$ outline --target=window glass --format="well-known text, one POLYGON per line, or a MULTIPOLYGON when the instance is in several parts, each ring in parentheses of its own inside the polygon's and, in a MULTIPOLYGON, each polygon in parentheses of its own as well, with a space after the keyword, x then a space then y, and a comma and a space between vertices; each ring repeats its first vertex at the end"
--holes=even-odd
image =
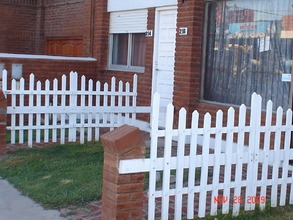
POLYGON ((292 72, 293 9, 292 0, 284 0, 280 1, 270 0, 232 0, 227 1, 216 1, 211 3, 207 3, 208 11, 208 18, 205 69, 204 84, 204 99, 218 102, 236 104, 244 104, 249 105, 252 92, 260 93, 265 104, 269 99, 273 101, 275 107, 280 105, 287 109, 289 101, 290 82, 285 82, 283 77, 292 72))
POLYGON ((132 37, 132 52, 131 65, 134 66, 144 66, 145 58, 145 45, 146 47, 145 40, 145 34, 133 34, 132 37))
POLYGON ((113 37, 113 46, 112 59, 112 63, 118 65, 127 65, 128 44, 128 34, 114 34, 113 37))

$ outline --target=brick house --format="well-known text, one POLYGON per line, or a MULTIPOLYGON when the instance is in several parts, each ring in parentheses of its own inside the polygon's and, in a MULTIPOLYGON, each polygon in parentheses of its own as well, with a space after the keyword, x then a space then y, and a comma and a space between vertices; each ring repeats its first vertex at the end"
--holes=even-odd
MULTIPOLYGON (((150 105, 152 94, 157 90, 161 95, 161 124, 164 120, 164 110, 168 102, 173 101, 176 110, 185 107, 189 113, 195 109, 201 112, 209 112, 213 114, 218 108, 227 109, 228 105, 239 105, 243 103, 249 105, 251 93, 256 92, 261 94, 265 102, 271 98, 275 104, 287 108, 290 101, 290 83, 287 82, 292 70, 293 7, 290 0, 275 1, 253 0, 248 3, 244 0, 223 1, 203 0, 140 0, 134 1, 126 0, 40 0, 0 0, 0 12, 3 17, 0 22, 0 53, 38 54, 91 57, 97 61, 74 64, 75 66, 59 63, 55 66, 65 71, 74 68, 92 78, 103 81, 109 81, 112 76, 131 82, 134 73, 138 74, 139 105, 150 105)), ((35 69, 43 67, 30 64, 32 62, 23 60, 25 66, 35 69)), ((10 63, 8 59, 0 58, 0 62, 10 63)), ((26 72, 31 70, 24 68, 26 72)))

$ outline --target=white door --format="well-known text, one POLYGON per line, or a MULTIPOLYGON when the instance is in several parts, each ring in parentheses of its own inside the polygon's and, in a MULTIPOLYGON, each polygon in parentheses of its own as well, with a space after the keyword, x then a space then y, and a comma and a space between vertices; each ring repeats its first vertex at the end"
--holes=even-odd
POLYGON ((158 92, 161 98, 160 104, 160 108, 159 125, 164 127, 165 120, 166 114, 166 109, 167 105, 173 101, 174 70, 175 56, 176 25, 177 17, 177 11, 176 7, 172 8, 162 9, 157 9, 156 16, 155 42, 154 56, 153 73, 153 93, 158 92))

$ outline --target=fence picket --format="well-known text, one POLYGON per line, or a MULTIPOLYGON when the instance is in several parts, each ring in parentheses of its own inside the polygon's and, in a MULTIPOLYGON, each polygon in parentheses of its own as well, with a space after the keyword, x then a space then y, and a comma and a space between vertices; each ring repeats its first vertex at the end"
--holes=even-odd
MULTIPOLYGON (((185 147, 186 137, 185 133, 186 127, 186 116, 187 112, 183 107, 179 112, 179 120, 178 131, 178 135, 177 156, 176 177, 176 185, 175 206, 175 219, 181 219, 182 215, 182 196, 183 192, 182 191, 183 187, 184 167, 184 161, 185 147)), ((166 121, 171 119, 167 118, 166 121)))
MULTIPOLYGON (((58 105, 58 94, 57 96, 58 90, 58 81, 59 80, 55 79, 53 81, 53 90, 55 93, 53 96, 52 102, 52 106, 53 106, 57 107, 58 105)), ((57 125, 58 116, 57 113, 53 113, 52 116, 52 125, 55 126, 57 125)), ((53 142, 57 142, 57 130, 58 129, 54 128, 52 130, 52 140, 53 142)))
MULTIPOLYGON (((195 191, 194 187, 195 183, 196 161, 192 159, 189 159, 189 163, 188 182, 188 194, 187 213, 187 218, 189 219, 193 219, 194 217, 194 200, 195 196, 194 195, 195 191)), ((199 113, 195 110, 192 115, 191 132, 190 151, 190 155, 191 157, 195 157, 197 153, 198 145, 198 133, 197 135, 198 125, 199 113)))
MULTIPOLYGON (((125 106, 128 107, 130 106, 130 96, 128 95, 126 96, 125 97, 125 106)), ((130 123, 130 113, 126 113, 125 116, 125 123, 128 124, 130 123)), ((125 86, 127 87, 125 89, 127 94, 128 93, 130 92, 130 84, 128 83, 127 82, 125 86)))
POLYGON ((220 161, 221 149, 222 133, 221 129, 223 125, 223 112, 220 110, 218 110, 216 114, 216 127, 215 142, 214 157, 213 176, 213 185, 211 201, 211 215, 217 215, 218 203, 214 201, 217 200, 218 196, 218 192, 219 188, 218 189, 220 178, 220 161))
MULTIPOLYGON (((49 142, 49 125, 50 115, 49 113, 45 113, 44 122, 44 141, 45 143, 49 142)), ((50 82, 51 81, 47 80, 45 82, 45 89, 46 93, 45 98, 45 106, 49 107, 50 105, 50 97, 49 93, 50 89, 50 82)))
MULTIPOLYGON (((19 142, 20 144, 24 143, 24 129, 23 131, 24 123, 24 115, 25 114, 21 113, 19 115, 19 127, 20 125, 19 134, 19 142)), ((19 105, 20 107, 24 106, 24 97, 23 93, 20 92, 19 99, 19 105)), ((25 87, 25 81, 22 77, 20 80, 20 86, 19 90, 22 91, 24 91, 25 87)))
MULTIPOLYGON (((29 86, 29 90, 31 93, 29 96, 29 106, 32 107, 34 106, 34 97, 33 93, 34 87, 34 75, 32 74, 30 74, 29 86)), ((33 131, 30 127, 30 129, 28 129, 28 146, 31 147, 32 147, 33 137, 33 131)), ((33 113, 29 113, 28 116, 29 117, 28 120, 28 125, 31 127, 33 124, 34 119, 34 115, 33 113)))
POLYGON ((246 121, 246 106, 242 105, 241 104, 239 111, 238 129, 237 142, 237 147, 236 151, 237 155, 237 158, 235 166, 235 180, 234 197, 232 198, 236 198, 235 203, 233 200, 233 215, 236 216, 239 214, 241 204, 243 199, 241 195, 241 185, 242 177, 243 169, 242 171, 243 160, 244 148, 245 134, 244 130, 246 121))
MULTIPOLYGON (((202 155, 201 155, 203 159, 202 160, 200 176, 200 185, 207 185, 208 165, 208 161, 203 158, 207 158, 208 154, 209 154, 210 136, 211 132, 210 127, 211 129, 211 115, 208 113, 206 113, 204 117, 204 123, 203 127, 204 131, 203 140, 202 151, 202 155)), ((206 203, 207 193, 206 189, 202 189, 200 192, 199 197, 199 204, 200 204, 198 212, 198 217, 204 217, 206 213, 206 203)))
MULTIPOLYGON (((112 77, 111 82, 111 92, 110 103, 111 107, 114 107, 115 105, 115 94, 114 96, 116 89, 116 81, 115 77, 112 77)), ((111 129, 112 130, 114 129, 114 123, 115 125, 114 119, 114 115, 112 112, 110 115, 110 122, 113 126, 111 129)))
MULTIPOLYGON (((87 128, 87 141, 92 141, 93 122, 93 113, 88 113, 88 121, 87 123, 91 126, 87 128)), ((91 107, 93 103, 93 80, 89 80, 88 87, 89 94, 88 97, 88 101, 87 105, 91 107)))
MULTIPOLYGON (((85 141, 85 137, 84 133, 85 131, 83 126, 85 123, 85 116, 82 112, 82 114, 79 114, 79 120, 77 124, 78 124, 79 130, 80 142, 82 145, 85 141)), ((85 89, 86 80, 85 76, 82 76, 81 79, 81 89, 80 102, 80 106, 83 107, 85 106, 85 95, 86 87, 85 89)))
MULTIPOLYGON (((100 113, 97 111, 95 115, 95 125, 96 123, 95 130, 95 140, 99 140, 100 133, 99 131, 100 117, 100 113)), ((96 95, 95 97, 96 101, 95 105, 98 109, 100 107, 101 101, 100 94, 99 94, 101 90, 101 85, 99 81, 97 82, 96 83, 96 95)))
MULTIPOLYGON (((267 188, 266 183, 268 175, 269 156, 270 148, 271 132, 270 128, 272 125, 272 111, 273 105, 272 101, 267 102, 266 113, 265 129, 266 128, 264 135, 264 142, 263 153, 264 157, 262 165, 262 175, 261 179, 263 184, 262 184, 261 188, 260 195, 262 198, 265 198, 267 194, 267 188)), ((265 207, 265 203, 261 203, 260 206, 260 207, 263 211, 265 207)))
POLYGON ((279 173, 280 157, 280 151, 281 131, 280 127, 282 126, 282 122, 283 110, 280 106, 277 110, 276 127, 274 145, 274 151, 272 177, 272 183, 273 183, 271 191, 271 206, 273 207, 277 207, 277 203, 278 187, 278 177, 279 173))
POLYGON ((229 108, 228 112, 227 127, 227 135, 226 146, 226 150, 225 154, 226 154, 225 160, 224 177, 224 185, 223 196, 224 198, 228 198, 228 201, 224 203, 222 209, 222 213, 225 214, 229 213, 229 207, 231 199, 232 199, 230 195, 231 187, 230 183, 231 181, 231 167, 232 163, 231 161, 233 150, 233 132, 234 122, 235 112, 234 108, 229 108))
MULTIPOLYGON (((41 114, 37 114, 36 117, 36 127, 37 125, 38 129, 36 129, 36 142, 39 143, 41 142, 41 128, 40 130, 41 124, 41 114)), ((38 94, 36 96, 36 106, 38 109, 41 105, 41 97, 40 93, 41 89, 41 83, 39 80, 37 83, 37 90, 38 94)))
MULTIPOLYGON (((12 114, 11 115, 11 128, 12 126, 11 133, 11 143, 14 144, 15 144, 16 140, 16 133, 15 129, 12 128, 16 126, 16 114, 14 113, 12 114)), ((13 94, 11 97, 11 107, 14 108, 16 107, 16 95, 13 94)), ((16 80, 12 80, 11 88, 12 90, 16 90, 16 80)))
POLYGON ((164 219, 164 216, 168 216, 169 214, 169 205, 170 193, 169 195, 170 187, 170 175, 171 169, 170 167, 171 163, 172 143, 172 135, 173 125, 174 111, 174 107, 171 103, 167 107, 166 119, 167 118, 169 119, 167 120, 166 121, 165 131, 164 150, 164 170, 162 180, 163 180, 162 185, 162 195, 163 193, 162 200, 162 206, 161 219, 164 219))
POLYGON ((160 97, 158 93, 155 93, 153 99, 153 106, 151 114, 151 122, 150 120, 151 126, 151 136, 150 153, 150 157, 149 178, 149 189, 148 210, 148 220, 152 220, 155 219, 155 213, 156 203, 155 198, 156 194, 156 182, 157 164, 156 166, 157 158, 157 154, 158 134, 158 121, 159 109, 160 97))
MULTIPOLYGON (((282 174, 281 178, 286 178, 288 175, 289 155, 289 153, 291 138, 291 132, 290 130, 286 130, 285 132, 284 143, 284 156, 282 174)), ((284 206, 286 203, 286 194, 287 186, 286 182, 283 182, 281 185, 280 200, 279 204, 280 206, 284 206)), ((291 125, 292 125, 292 112, 289 108, 286 112, 286 120, 285 124, 287 128, 288 127, 291 125)))
POLYGON ((257 171, 258 165, 256 162, 256 157, 259 157, 256 153, 256 149, 259 148, 259 144, 260 143, 256 142, 258 134, 257 130, 257 126, 259 126, 260 119, 261 103, 261 97, 255 93, 252 96, 251 106, 250 123, 251 130, 249 136, 249 146, 248 150, 249 154, 249 162, 247 166, 247 171, 246 175, 247 177, 247 182, 245 200, 245 206, 244 208, 247 212, 247 210, 253 210, 254 207, 252 203, 247 202, 247 199, 252 196, 255 196, 254 191, 255 193, 255 187, 256 189, 255 183, 257 180, 257 171), (252 172, 253 175, 249 175, 248 171, 252 172))
MULTIPOLYGON (((60 143, 63 144, 65 143, 66 129, 64 127, 66 123, 66 112, 62 112, 64 113, 61 113, 60 120, 61 129, 60 130, 60 143)), ((66 75, 62 75, 61 88, 61 106, 66 106, 66 99, 65 90, 66 92, 67 79, 66 75)))
MULTIPOLYGON (((77 106, 77 99, 78 81, 78 77, 76 72, 71 72, 70 75, 70 87, 71 95, 69 96, 70 98, 70 106, 73 107, 77 106)), ((71 127, 69 130, 69 141, 74 142, 76 141, 76 127, 71 127)), ((70 114, 69 119, 69 124, 71 125, 75 125, 77 121, 77 115, 73 113, 74 114, 70 114)))

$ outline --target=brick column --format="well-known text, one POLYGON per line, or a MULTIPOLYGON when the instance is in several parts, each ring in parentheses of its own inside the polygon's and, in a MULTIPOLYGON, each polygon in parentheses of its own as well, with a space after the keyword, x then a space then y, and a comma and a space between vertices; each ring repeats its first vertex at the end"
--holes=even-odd
POLYGON ((144 191, 144 173, 134 174, 126 174, 120 175, 118 169, 120 160, 126 159, 143 158, 145 157, 145 149, 144 140, 141 131, 135 127, 127 125, 122 126, 101 136, 101 140, 104 147, 104 158, 103 179, 102 202, 102 219, 106 220, 127 219, 142 219, 144 191))
POLYGON ((7 117, 7 100, 4 95, 2 90, 0 90, 0 154, 2 154, 6 153, 6 126, 7 120, 6 115, 7 117))

